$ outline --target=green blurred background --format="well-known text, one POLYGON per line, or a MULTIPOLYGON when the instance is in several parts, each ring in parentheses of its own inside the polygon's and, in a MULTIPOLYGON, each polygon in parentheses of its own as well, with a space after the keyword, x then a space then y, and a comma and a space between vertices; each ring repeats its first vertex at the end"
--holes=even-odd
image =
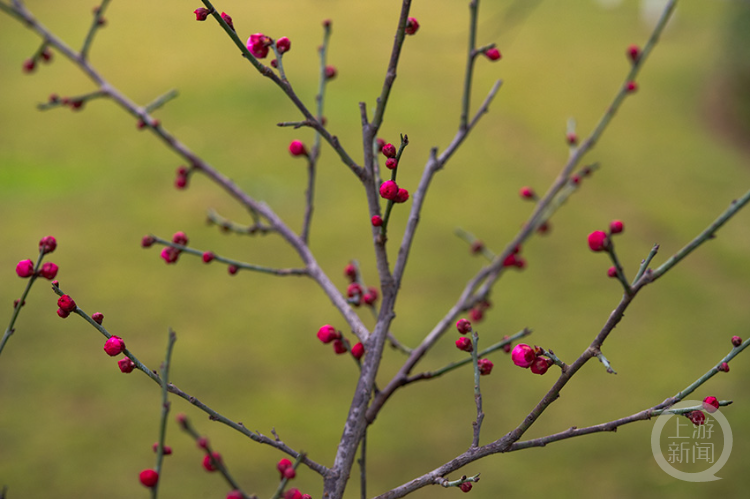
MULTIPOLYGON (((80 112, 35 110, 49 94, 78 95, 94 87, 61 57, 25 76, 20 66, 38 48, 38 38, 6 15, 0 15, 0 294, 3 326, 25 284, 13 272, 18 260, 35 257, 38 238, 55 234, 60 246, 48 259, 60 265, 59 281, 85 311, 105 313, 105 325, 151 368, 158 368, 170 326, 178 333, 172 372, 175 384, 229 417, 269 436, 273 426, 289 445, 330 466, 355 383, 355 366, 316 341, 320 324, 346 325, 310 280, 242 273, 230 279, 224 266, 184 255, 176 266, 165 266, 156 249, 140 249, 140 236, 185 231, 196 248, 263 265, 296 266, 299 260, 274 236, 250 238, 222 234, 204 223, 208 207, 242 223, 250 221, 242 209, 198 175, 184 193, 171 187, 180 160, 111 103, 95 100, 80 112)), ((747 132, 738 128, 748 101, 747 1, 684 2, 638 80, 640 90, 627 101, 589 159, 603 165, 555 217, 550 236, 532 239, 524 248, 528 269, 506 274, 492 295, 493 307, 478 328, 485 346, 528 325, 536 331, 531 339, 570 363, 591 341, 621 297, 620 285, 606 277, 607 258, 587 250, 585 235, 619 217, 627 228, 617 241, 620 258, 631 277, 655 241, 662 245, 657 264, 690 240, 750 186, 747 132)), ((497 42, 504 56, 499 63, 478 60, 474 90, 475 107, 497 77, 506 80, 488 115, 432 185, 398 303, 394 330, 406 344, 415 346, 455 300, 462 286, 483 265, 452 232, 459 225, 499 252, 533 208, 516 196, 523 184, 544 191, 566 160, 565 125, 574 116, 582 136, 591 130, 629 70, 624 48, 645 42, 650 30, 639 2, 626 0, 606 10, 593 0, 481 2, 478 43, 497 42)), ((54 295, 41 280, 32 292, 0 361, 0 483, 9 485, 8 497, 132 497, 146 494, 137 480, 139 470, 153 465, 161 393, 143 374, 123 375, 102 351, 103 337, 77 317, 58 319, 54 295)), ((275 124, 299 116, 278 90, 245 63, 215 22, 196 23, 192 12, 201 2, 112 2, 90 60, 112 84, 142 105, 173 87, 181 96, 156 113, 166 128, 253 195, 268 202, 294 229, 301 225, 305 176, 302 163, 285 150, 291 139, 313 140, 309 130, 278 129, 275 124)), ((750 213, 741 213, 712 241, 640 296, 604 347, 619 374, 611 377, 596 361, 587 365, 528 434, 532 437, 616 419, 661 402, 695 380, 731 349, 729 337, 750 335, 750 213)), ((670 477, 656 465, 650 449, 651 422, 480 461, 461 471, 483 474, 471 497, 738 497, 746 491, 750 438, 750 359, 742 356, 693 396, 736 400, 726 411, 734 434, 734 452, 715 483, 686 483, 670 477)), ((257 31, 293 40, 283 64, 299 95, 312 106, 322 18, 334 20, 329 60, 340 72, 330 86, 325 111, 330 127, 357 160, 361 157, 358 101, 374 106, 390 51, 399 1, 276 0, 272 2, 224 1, 216 5, 231 14, 242 39, 257 31)), ((399 183, 414 190, 431 146, 445 147, 457 128, 468 15, 467 1, 432 0, 412 6, 422 28, 407 41, 382 136, 391 142, 407 132, 411 142, 401 163, 399 183)), ((394 395, 369 433, 370 497, 445 463, 469 446, 474 412, 470 372, 465 369, 431 382, 414 385, 394 395)), ((321 162, 311 246, 325 271, 344 289, 343 267, 357 258, 370 285, 376 282, 366 205, 358 182, 326 147, 321 162)), ((482 442, 494 440, 516 425, 548 389, 555 375, 540 377, 514 367, 507 356, 498 355, 492 376, 482 379, 486 415, 482 442)), ((217 424, 180 399, 173 399, 172 415, 184 411, 209 438, 246 490, 270 498, 276 485, 278 453, 217 424)), ((200 452, 172 423, 166 438, 175 451, 166 461, 160 488, 163 497, 224 497, 228 488, 219 477, 202 472, 200 452)), ((92 1, 27 1, 41 22, 78 48, 90 23, 92 1)), ((418 367, 432 370, 460 357, 451 332, 418 367)), ((316 474, 302 470, 293 485, 320 498, 322 485, 316 474)), ((385 385, 404 359, 400 353, 387 350, 379 380, 385 385)), ((391 228, 392 245, 402 231, 407 209, 396 207, 391 228)), ((453 497, 460 492, 429 487, 412 497, 453 497)), ((353 479, 347 497, 359 497, 353 479)))

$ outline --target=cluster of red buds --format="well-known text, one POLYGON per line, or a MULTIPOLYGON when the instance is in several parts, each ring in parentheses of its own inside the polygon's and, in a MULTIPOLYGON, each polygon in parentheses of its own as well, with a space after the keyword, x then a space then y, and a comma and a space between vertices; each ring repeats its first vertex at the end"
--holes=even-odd
POLYGON ((23 71, 26 73, 30 73, 34 71, 36 67, 37 62, 40 60, 45 63, 51 62, 53 56, 52 53, 46 45, 43 48, 30 58, 24 61, 23 66, 23 71))
POLYGON ((348 303, 355 307, 359 307, 363 303, 366 305, 373 307, 379 296, 378 288, 372 287, 368 287, 366 293, 362 283, 357 266, 353 263, 348 263, 344 270, 344 274, 350 283, 347 287, 347 293, 348 303))
MULTIPOLYGON (((334 351, 337 355, 346 353, 349 349, 347 348, 348 342, 343 336, 341 332, 336 330, 333 326, 326 324, 319 329, 317 333, 317 337, 322 343, 327 344, 332 343, 334 351)), ((351 347, 351 353, 354 358, 358 360, 361 359, 365 352, 364 347, 360 341, 351 347)))
MULTIPOLYGON (((472 323, 463 317, 456 322, 456 327, 460 335, 465 335, 473 332, 472 323)), ((478 368, 480 375, 489 375, 494 367, 494 363, 488 359, 482 358, 478 360, 478 368)), ((473 344, 471 339, 466 336, 461 336, 455 343, 457 348, 462 351, 471 352, 473 351, 473 344)))
MULTIPOLYGON (((176 263, 182 250, 172 246, 167 246, 162 250, 160 255, 163 260, 168 264, 176 263)), ((180 231, 173 234, 172 242, 185 247, 188 243, 188 239, 185 233, 180 231)), ((149 236, 146 236, 142 241, 142 246, 146 247, 144 243, 149 236)))
POLYGON ((520 256, 521 246, 517 245, 511 254, 507 256, 503 262, 503 267, 515 267, 521 270, 525 268, 527 264, 526 260, 520 256))
MULTIPOLYGON (((492 305, 490 301, 485 299, 486 300, 482 300, 469 310, 469 314, 473 322, 481 322, 484 318, 485 313, 492 305)), ((525 266, 525 261, 522 260, 525 266)))
POLYGON ((530 368, 533 373, 542 375, 546 373, 550 365, 552 365, 553 361, 543 355, 543 350, 539 347, 536 346, 533 348, 526 344, 518 344, 512 351, 511 355, 513 363, 518 366, 524 368, 530 368))
POLYGON ((71 108, 71 110, 77 111, 83 108, 85 102, 85 98, 77 98, 61 97, 57 94, 54 93, 49 95, 48 102, 49 104, 56 105, 67 106, 71 108))
MULTIPOLYGON (((18 262, 16 269, 17 275, 22 278, 28 278, 35 275, 35 267, 34 262, 30 259, 26 259, 18 262)), ((36 276, 44 277, 49 280, 53 280, 56 276, 59 269, 57 265, 51 262, 46 262, 36 272, 36 276)), ((44 236, 39 243, 39 251, 45 254, 53 252, 57 247, 56 239, 52 236, 44 236)))
POLYGON ((189 175, 190 177, 191 170, 185 166, 179 166, 176 171, 176 176, 174 184, 176 189, 181 190, 185 189, 188 185, 189 175))
MULTIPOLYGON (((610 250, 610 239, 613 235, 622 233, 624 229, 624 225, 622 221, 618 220, 614 220, 610 223, 608 232, 597 230, 589 234, 588 239, 588 244, 590 249, 595 252, 608 251, 610 250)), ((617 268, 613 265, 607 272, 608 276, 613 278, 617 276, 617 268)))

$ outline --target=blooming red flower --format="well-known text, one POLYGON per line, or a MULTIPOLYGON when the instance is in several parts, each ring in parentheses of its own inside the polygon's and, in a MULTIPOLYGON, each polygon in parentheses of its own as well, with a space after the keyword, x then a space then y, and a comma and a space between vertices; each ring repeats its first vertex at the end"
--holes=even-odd
POLYGON ((511 355, 513 363, 518 366, 523 368, 527 368, 531 366, 534 362, 536 358, 536 354, 533 348, 526 344, 518 344, 513 350, 511 355))
POLYGON ((502 56, 500 52, 497 48, 491 48, 484 52, 485 56, 492 61, 496 61, 500 59, 501 59, 502 56))
POLYGON ((591 250, 596 252, 605 250, 607 247, 607 234, 602 231, 598 230, 592 232, 588 237, 588 244, 591 250))
POLYGON ((333 341, 341 337, 340 333, 332 326, 327 324, 320 328, 317 334, 318 339, 325 344, 331 343, 333 341))
POLYGON ((390 143, 388 143, 383 146, 381 150, 382 154, 388 158, 395 158, 396 154, 396 149, 394 145, 390 143))
POLYGON ((357 342, 356 344, 352 346, 351 352, 353 357, 358 360, 361 359, 365 352, 363 344, 361 342, 357 342))
POLYGON ((464 318, 457 320, 456 325, 457 329, 460 334, 466 334, 472 331, 472 327, 471 322, 464 318))
POLYGON ((382 217, 378 215, 374 215, 371 219, 371 224, 376 227, 378 227, 382 226, 383 221, 382 217))
POLYGON ((210 456, 208 454, 204 456, 203 460, 202 465, 206 471, 213 472, 217 470, 217 466, 221 461, 221 455, 217 452, 212 452, 210 456))
POLYGON ((712 413, 716 412, 720 408, 720 404, 717 398, 712 396, 707 396, 704 400, 702 404, 703 407, 707 412, 712 413))
POLYGON ((115 356, 121 354, 125 349, 125 345, 124 341, 119 337, 114 335, 106 340, 104 347, 104 351, 110 356, 115 356))
POLYGON ((44 236, 39 242, 39 250, 44 252, 44 254, 53 252, 56 248, 57 244, 56 239, 52 236, 44 236))
POLYGON ((338 355, 343 354, 347 352, 347 349, 345 343, 340 339, 335 339, 333 342, 333 346, 334 352, 338 355))
POLYGON ((489 375, 493 369, 494 365, 489 359, 481 358, 483 359, 478 359, 478 368, 481 375, 489 375))
POLYGON ((151 488, 155 487, 158 481, 159 475, 155 470, 151 469, 146 469, 141 472, 139 476, 140 482, 146 487, 151 488))
POLYGON ((468 352, 472 352, 473 348, 472 340, 466 336, 458 338, 455 343, 457 348, 460 350, 468 352))
POLYGON ((59 297, 57 303, 59 308, 68 313, 73 312, 76 308, 76 304, 74 300, 70 296, 66 294, 59 297))
POLYGON ((733 336, 731 340, 732 343, 734 347, 738 347, 742 344, 742 340, 741 337, 737 336, 733 336))
POLYGON ((209 9, 205 8, 199 8, 194 11, 194 13, 197 21, 205 21, 211 12, 209 9))
POLYGON ((406 24, 405 29, 405 33, 408 35, 414 35, 418 30, 420 26, 416 18, 412 17, 409 17, 406 24))
POLYGON ((381 184, 379 191, 382 198, 389 200, 395 200, 399 192, 399 188, 395 181, 387 180, 381 184))
POLYGON ((42 266, 39 272, 41 276, 49 280, 53 280, 58 272, 58 266, 51 262, 45 262, 42 266))
POLYGON ((686 415, 691 421, 695 426, 700 426, 704 424, 706 419, 705 414, 701 411, 697 410, 686 414, 686 415))
POLYGON ((610 223, 610 233, 613 234, 621 233, 623 231, 624 227, 623 222, 619 220, 615 220, 610 223))
POLYGON ((19 262, 16 267, 16 272, 18 276, 23 278, 27 278, 33 275, 34 271, 34 264, 31 259, 27 259, 19 262))
POLYGON ((301 141, 297 140, 293 140, 289 146, 289 150, 292 156, 307 156, 308 154, 305 145, 301 141))
POLYGON ((133 371, 135 367, 135 363, 130 359, 126 357, 121 359, 118 362, 118 366, 121 372, 124 373, 129 373, 133 371))
POLYGON ((284 53, 290 50, 290 47, 291 43, 288 37, 280 37, 276 42, 276 47, 279 53, 284 53))
POLYGON ((92 319, 97 323, 101 325, 103 321, 104 317, 102 313, 98 312, 95 313, 91 315, 92 319))

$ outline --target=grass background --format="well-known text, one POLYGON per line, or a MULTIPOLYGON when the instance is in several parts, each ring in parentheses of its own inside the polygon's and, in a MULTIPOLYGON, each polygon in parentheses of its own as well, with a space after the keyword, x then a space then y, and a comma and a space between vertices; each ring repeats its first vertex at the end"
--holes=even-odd
MULTIPOLYGON (((27 76, 20 67, 38 46, 37 38, 8 16, 0 15, 0 298, 6 319, 24 284, 12 272, 18 260, 34 257, 40 236, 55 234, 60 246, 48 259, 60 265, 60 285, 88 312, 103 311, 106 326, 152 369, 159 365, 170 326, 178 332, 172 374, 176 384, 225 415, 267 435, 274 426, 287 443, 329 466, 354 387, 355 366, 321 346, 313 334, 322 323, 345 326, 322 294, 309 280, 242 273, 230 279, 223 266, 184 256, 176 266, 164 266, 157 249, 141 250, 140 236, 186 231, 195 247, 264 265, 296 266, 295 256, 274 236, 247 238, 222 234, 204 224, 207 207, 240 222, 249 220, 242 210, 198 175, 184 193, 171 188, 179 160, 110 103, 95 100, 77 114, 64 109, 41 113, 34 108, 51 93, 78 95, 94 88, 61 57, 27 76)), ((616 244, 629 276, 655 242, 662 245, 657 265, 695 236, 750 185, 747 153, 733 142, 717 117, 728 101, 718 82, 739 64, 727 49, 729 20, 736 20, 740 2, 683 2, 639 80, 640 89, 625 104, 589 159, 603 166, 554 218, 552 234, 526 244, 527 270, 505 275, 492 295, 493 307, 479 327, 485 345, 527 325, 535 330, 532 340, 571 362, 587 346, 620 298, 619 284, 604 277, 609 262, 585 248, 585 235, 619 217, 626 224, 616 244)), ((396 311, 395 331, 404 342, 415 346, 455 300, 460 288, 482 265, 451 232, 458 225, 480 236, 492 248, 500 250, 532 210, 516 196, 523 184, 544 191, 566 160, 565 122, 575 116, 582 136, 591 130, 626 75, 625 46, 645 42, 650 30, 634 0, 607 11, 592 1, 546 2, 518 11, 523 2, 482 2, 478 43, 497 42, 505 57, 496 64, 478 60, 474 97, 475 107, 497 77, 505 80, 489 114, 432 185, 396 311)), ((127 497, 144 493, 135 476, 154 461, 150 448, 157 435, 160 393, 155 384, 139 373, 124 377, 102 350, 102 337, 76 317, 61 321, 54 312, 56 296, 41 282, 33 289, 0 362, 0 483, 9 485, 8 497, 127 497)), ((301 225, 305 179, 302 165, 285 152, 290 139, 312 140, 310 131, 275 128, 275 123, 299 117, 277 89, 254 72, 213 22, 196 23, 186 2, 113 2, 90 58, 111 83, 142 105, 175 86, 181 95, 156 114, 168 129, 251 194, 268 202, 293 228, 301 225)), ((750 213, 741 213, 712 241, 639 297, 605 346, 618 375, 610 376, 595 362, 583 369, 527 435, 532 437, 618 418, 658 403, 693 381, 729 351, 731 335, 747 336, 750 290, 750 213)), ((560 497, 737 497, 747 484, 750 363, 741 355, 729 374, 716 377, 693 396, 736 400, 725 413, 732 424, 735 448, 717 483, 678 482, 658 468, 650 451, 651 422, 622 427, 616 434, 596 435, 476 462, 461 471, 483 477, 471 493, 478 498, 554 494, 560 497)), ((326 113, 330 127, 355 158, 360 158, 358 101, 373 107, 388 58, 399 1, 282 0, 262 3, 225 0, 217 6, 232 15, 241 38, 258 31, 293 40, 284 66, 299 95, 312 105, 322 18, 334 19, 330 59, 340 72, 329 88, 326 113)), ((465 54, 466 2, 435 0, 412 7, 422 29, 407 41, 382 136, 390 141, 407 132, 411 142, 402 161, 398 183, 414 189, 431 146, 445 147, 456 131, 465 54)), ((474 411, 468 370, 396 393, 369 433, 370 496, 380 493, 438 466, 468 447, 474 411)), ((356 180, 326 148, 321 164, 311 245, 321 265, 344 290, 343 267, 357 258, 369 283, 376 281, 364 196, 356 180)), ((500 437, 520 421, 554 380, 515 369, 508 357, 497 356, 494 374, 484 380, 484 443, 500 437)), ((246 490, 269 498, 275 488, 277 452, 248 441, 175 398, 172 415, 184 411, 211 440, 246 490)), ((203 473, 195 445, 172 424, 167 439, 176 452, 166 462, 160 489, 164 497, 223 497, 227 490, 220 477, 203 473)), ((90 23, 90 1, 27 1, 42 22, 76 48, 90 23)), ((449 333, 419 367, 436 368, 460 357, 449 333)), ((319 477, 302 470, 293 485, 320 498, 319 477)), ((401 354, 387 351, 379 381, 384 385, 404 360, 401 354)), ((391 241, 402 231, 406 209, 397 208, 392 219, 391 241)), ((448 497, 459 492, 431 487, 412 497, 448 497)), ((346 497, 358 497, 353 483, 346 497)))

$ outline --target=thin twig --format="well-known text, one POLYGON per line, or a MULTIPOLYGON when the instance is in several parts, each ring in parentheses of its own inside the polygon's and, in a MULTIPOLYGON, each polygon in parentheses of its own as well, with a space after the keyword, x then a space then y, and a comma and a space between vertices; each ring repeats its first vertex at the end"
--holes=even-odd
POLYGON ((102 27, 103 19, 103 15, 110 1, 111 0, 102 0, 100 6, 95 8, 92 22, 80 52, 80 58, 85 61, 88 57, 88 53, 92 45, 95 33, 102 27))

